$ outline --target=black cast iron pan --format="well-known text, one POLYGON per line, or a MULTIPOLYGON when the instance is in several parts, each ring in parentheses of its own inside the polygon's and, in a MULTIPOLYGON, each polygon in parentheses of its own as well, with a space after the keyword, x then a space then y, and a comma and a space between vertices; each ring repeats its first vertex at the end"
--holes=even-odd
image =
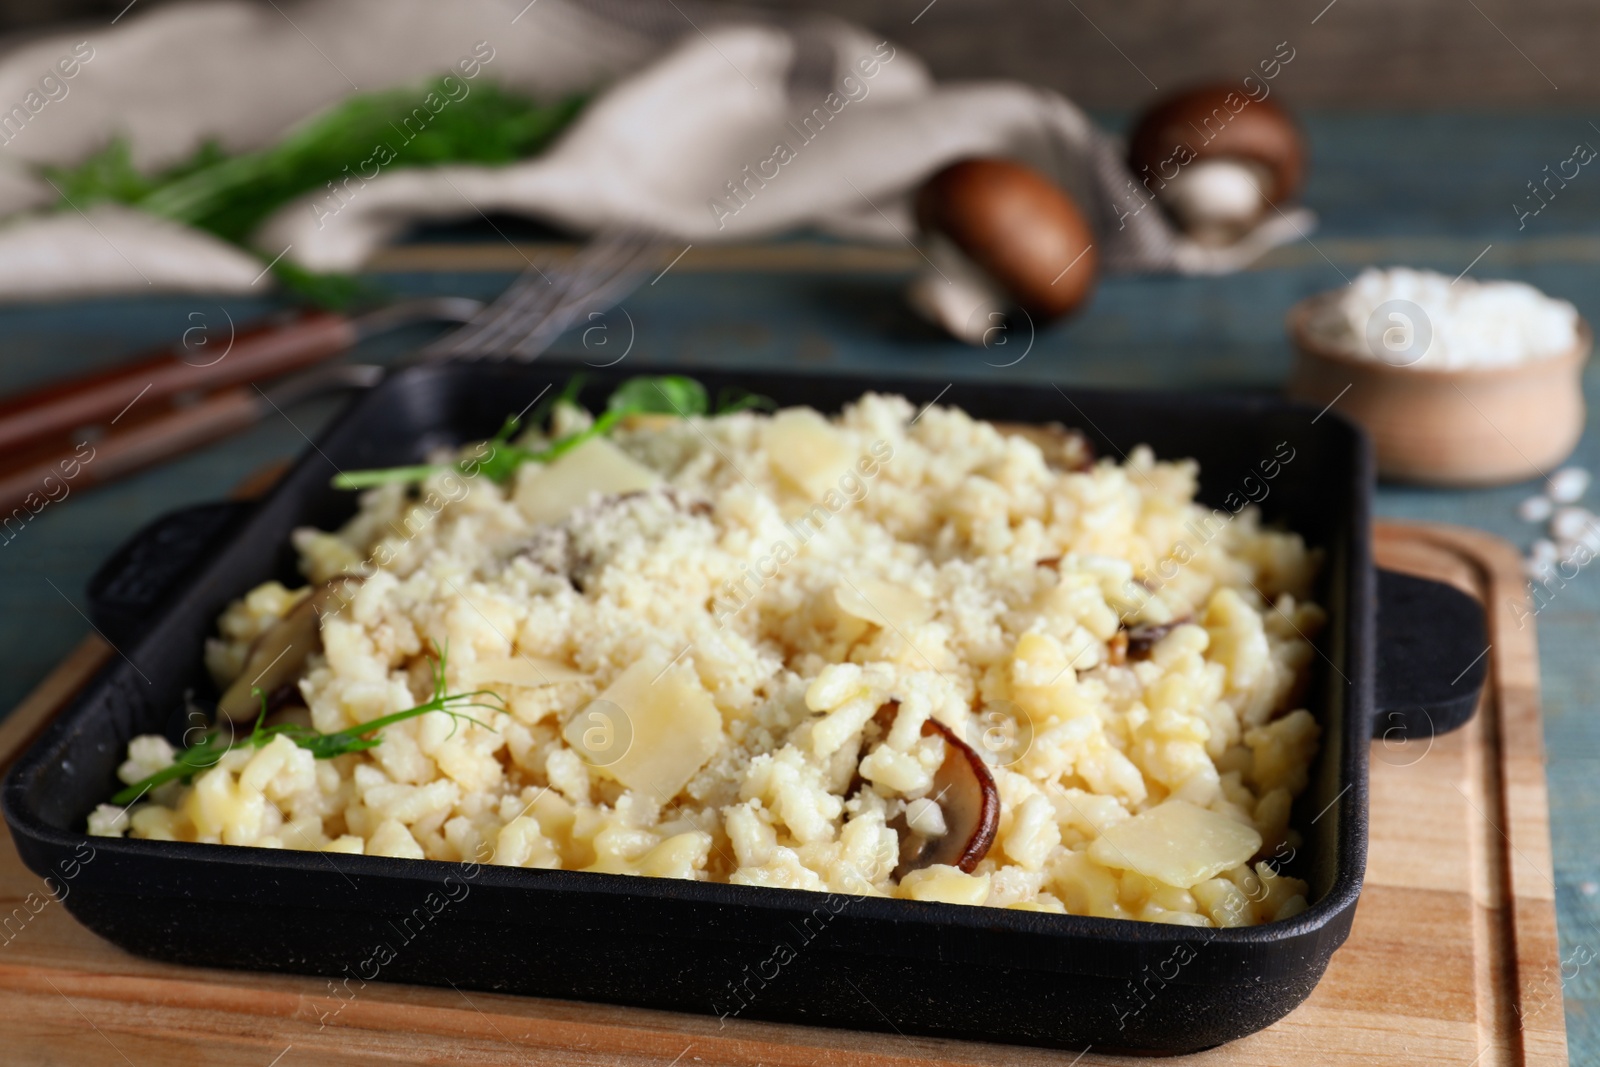
MULTIPOLYGON (((410 982, 844 1027, 1062 1047, 1172 1054, 1202 1049, 1251 1033, 1282 1017, 1307 997, 1349 930, 1365 869, 1368 743, 1450 730, 1470 717, 1486 672, 1483 618, 1476 602, 1448 586, 1373 570, 1369 539, 1372 461, 1365 437, 1336 416, 1271 398, 1084 391, 1035 386, 964 384, 944 398, 978 417, 1077 426, 1108 456, 1146 442, 1161 456, 1200 460, 1203 503, 1233 511, 1241 495, 1327 553, 1318 599, 1329 611, 1306 701, 1324 729, 1321 750, 1293 818, 1305 841, 1285 867, 1311 884, 1310 908, 1292 919, 1245 929, 1205 930, 1126 921, 623 876, 136 840, 85 839, 86 815, 110 794, 129 738, 150 731, 182 736, 184 689, 203 685, 202 646, 227 602, 270 576, 298 584, 287 535, 300 524, 330 528, 353 512, 354 497, 328 487, 333 471, 414 462, 437 445, 482 438, 567 371, 555 365, 476 364, 418 367, 394 376, 353 404, 264 501, 190 508, 143 529, 93 579, 94 616, 128 658, 112 660, 15 765, 3 784, 3 812, 28 867, 48 875, 89 841, 95 858, 77 869, 65 906, 91 930, 134 953, 181 963, 327 975, 347 992, 370 980, 410 982)), ((695 371, 713 392, 729 385, 831 411, 868 389, 903 393, 920 406, 942 393, 945 382, 695 371)), ((596 406, 624 375, 593 374, 584 400, 596 406)))

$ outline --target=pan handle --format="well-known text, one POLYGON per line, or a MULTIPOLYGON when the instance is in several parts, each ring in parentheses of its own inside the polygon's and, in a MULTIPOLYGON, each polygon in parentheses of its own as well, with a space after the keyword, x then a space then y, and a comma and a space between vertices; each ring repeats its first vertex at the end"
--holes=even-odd
POLYGON ((90 578, 86 589, 90 619, 110 641, 119 646, 137 637, 146 623, 191 572, 255 505, 253 501, 227 501, 198 504, 153 519, 117 548, 90 578))
POLYGON ((1425 738, 1455 730, 1471 720, 1490 667, 1484 608, 1479 601, 1451 585, 1381 568, 1377 573, 1378 599, 1374 737, 1387 740, 1425 738))

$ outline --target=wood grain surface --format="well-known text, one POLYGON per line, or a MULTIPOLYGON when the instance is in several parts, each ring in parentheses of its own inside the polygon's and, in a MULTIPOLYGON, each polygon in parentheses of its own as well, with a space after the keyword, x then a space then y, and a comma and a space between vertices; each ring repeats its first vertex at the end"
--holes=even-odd
MULTIPOLYGON (((856 21, 922 56, 941 79, 1010 78, 1055 87, 1088 107, 1135 107, 1155 92, 1196 79, 1242 78, 1286 40, 1298 51, 1278 80, 1286 97, 1300 104, 1321 106, 1446 107, 1532 104, 1582 106, 1600 99, 1600 68, 1591 62, 1591 46, 1600 30, 1600 9, 1585 0, 1413 0, 1395 4, 1376 0, 1007 0, 733 0, 735 6, 826 11, 856 21)), ((127 0, 0 0, 0 31, 38 32, 72 18, 87 30, 99 29, 129 6, 127 0)), ((680 3, 685 36, 704 18, 697 6, 680 3)))
MULTIPOLYGON (((1517 552, 1491 535, 1440 525, 1380 524, 1376 549, 1383 565, 1453 581, 1490 605, 1490 686, 1473 722, 1457 733, 1427 741, 1373 743, 1371 846, 1365 889, 1350 937, 1310 1000, 1267 1031, 1173 1064, 1307 1065, 1416 1064, 1548 1067, 1567 1063, 1533 626, 1519 629, 1515 607, 1524 595, 1517 552)), ((333 998, 324 979, 181 968, 128 956, 77 925, 58 902, 39 905, 42 881, 22 867, 7 836, 0 844, 0 914, 28 913, 0 942, 0 993, 8 1019, 1 1060, 9 1064, 108 1063, 269 1067, 390 1063, 733 1064, 1129 1064, 1149 1061, 947 1041, 742 1021, 618 1007, 395 985, 372 985, 348 1003, 333 998)), ((1 763, 113 652, 91 637, 10 716, 0 737, 1 763)))
POLYGON ((1291 105, 1382 107, 1582 106, 1600 94, 1600 71, 1587 56, 1600 28, 1600 7, 1577 0, 1408 0, 1402 3, 1367 0, 1034 0, 743 0, 752 7, 822 9, 863 24, 923 57, 938 78, 1007 78, 1047 86, 1090 108, 1137 108, 1154 96, 1199 81, 1230 81, 1274 71, 1270 87, 1291 105), (1285 64, 1261 67, 1277 55, 1293 57, 1285 64))

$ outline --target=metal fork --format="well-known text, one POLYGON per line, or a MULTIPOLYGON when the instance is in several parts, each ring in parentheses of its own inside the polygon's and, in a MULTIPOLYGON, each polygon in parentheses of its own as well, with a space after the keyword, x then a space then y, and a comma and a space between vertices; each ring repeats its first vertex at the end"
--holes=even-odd
POLYGON ((508 358, 527 361, 537 357, 569 327, 591 313, 608 309, 634 288, 661 259, 664 245, 655 233, 637 227, 606 231, 592 239, 565 268, 550 276, 532 264, 500 297, 473 316, 464 326, 427 346, 421 354, 422 360, 508 358))
MULTIPOLYGON (((664 258, 664 246, 655 234, 637 228, 602 233, 590 242, 562 269, 544 273, 533 264, 492 304, 456 297, 407 300, 350 321, 324 315, 297 325, 301 340, 284 342, 304 346, 308 336, 321 346, 311 354, 323 359, 368 334, 423 319, 465 321, 464 325, 426 347, 412 363, 500 358, 531 361, 583 316, 612 307, 664 258)), ((196 402, 105 435, 93 443, 93 462, 83 463, 79 451, 45 455, 0 474, 0 514, 6 513, 59 478, 64 462, 77 471, 74 489, 111 481, 240 431, 303 400, 333 391, 373 387, 387 375, 385 368, 361 364, 326 364, 283 379, 266 392, 250 384, 227 384, 196 402)))

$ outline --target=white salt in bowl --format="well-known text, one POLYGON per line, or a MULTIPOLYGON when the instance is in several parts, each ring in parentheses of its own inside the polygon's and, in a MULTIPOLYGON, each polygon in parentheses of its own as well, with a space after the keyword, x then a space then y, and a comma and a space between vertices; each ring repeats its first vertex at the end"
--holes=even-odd
POLYGON ((1580 375, 1593 343, 1590 328, 1568 303, 1552 300, 1527 286, 1463 281, 1454 287, 1444 276, 1411 271, 1367 272, 1349 288, 1321 293, 1293 306, 1286 323, 1298 356, 1288 384, 1289 396, 1320 408, 1327 406, 1365 427, 1374 441, 1379 475, 1391 480, 1439 486, 1501 485, 1541 476, 1571 454, 1586 421, 1580 375))

